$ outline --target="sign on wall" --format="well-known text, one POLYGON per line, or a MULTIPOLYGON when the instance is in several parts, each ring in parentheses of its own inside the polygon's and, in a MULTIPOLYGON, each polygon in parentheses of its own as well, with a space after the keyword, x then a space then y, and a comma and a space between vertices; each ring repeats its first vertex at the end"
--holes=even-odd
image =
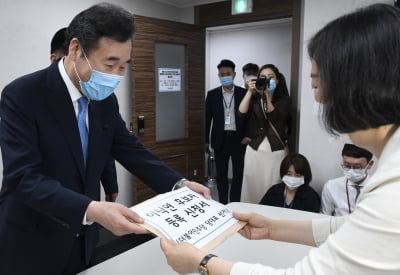
POLYGON ((175 68, 158 68, 159 90, 159 92, 176 92, 181 91, 181 69, 175 68))

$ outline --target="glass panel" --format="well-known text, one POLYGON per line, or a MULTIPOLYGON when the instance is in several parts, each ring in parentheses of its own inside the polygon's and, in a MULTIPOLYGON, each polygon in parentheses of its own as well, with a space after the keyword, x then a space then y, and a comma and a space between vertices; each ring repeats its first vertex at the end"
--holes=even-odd
POLYGON ((185 52, 185 46, 180 44, 160 43, 156 43, 155 46, 156 68, 155 72, 156 88, 155 94, 156 104, 156 141, 163 141, 185 138, 185 52))

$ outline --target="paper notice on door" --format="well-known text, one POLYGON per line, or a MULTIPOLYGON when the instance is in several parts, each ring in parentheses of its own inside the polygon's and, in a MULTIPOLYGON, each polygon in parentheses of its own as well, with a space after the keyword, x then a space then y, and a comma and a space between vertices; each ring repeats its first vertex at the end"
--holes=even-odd
POLYGON ((232 211, 224 205, 216 201, 207 199, 186 187, 180 189, 159 195, 130 208, 140 215, 146 221, 142 225, 147 229, 160 237, 174 240, 178 243, 183 242, 188 242, 207 253, 243 227, 245 223, 239 221, 232 216, 232 211))

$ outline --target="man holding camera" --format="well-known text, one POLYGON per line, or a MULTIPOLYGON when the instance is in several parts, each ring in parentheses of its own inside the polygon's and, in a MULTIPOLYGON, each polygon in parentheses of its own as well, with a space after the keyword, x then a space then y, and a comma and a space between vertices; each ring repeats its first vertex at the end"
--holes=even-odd
POLYGON ((239 105, 246 92, 244 88, 234 85, 234 79, 236 75, 235 68, 235 64, 230 60, 224 59, 217 65, 221 86, 208 91, 206 99, 205 122, 205 141, 206 153, 210 150, 209 144, 211 140, 211 147, 214 151, 217 174, 217 187, 220 202, 225 204, 229 202, 240 201, 243 173, 244 156, 246 145, 244 138, 246 118, 237 116, 239 105), (231 182, 230 195, 229 193, 228 172, 229 162, 230 158, 232 162, 233 177, 231 182))

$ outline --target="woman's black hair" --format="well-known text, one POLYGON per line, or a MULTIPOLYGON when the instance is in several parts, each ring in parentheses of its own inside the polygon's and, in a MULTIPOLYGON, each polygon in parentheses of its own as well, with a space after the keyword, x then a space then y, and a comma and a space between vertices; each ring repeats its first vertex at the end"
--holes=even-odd
POLYGON ((304 176, 304 185, 308 185, 311 182, 312 178, 312 174, 310 165, 307 159, 302 155, 298 153, 291 153, 284 158, 281 163, 280 170, 280 174, 281 178, 286 175, 291 165, 293 165, 294 169, 295 169, 296 173, 300 174, 304 176))
POLYGON ((322 96, 323 110, 323 121, 326 128, 331 134, 349 133, 359 130, 363 130, 389 124, 400 124, 400 118, 399 106, 400 102, 400 10, 394 6, 382 4, 375 4, 341 17, 328 24, 313 37, 308 46, 308 52, 310 57, 315 63, 319 72, 320 85, 318 89, 322 96))

